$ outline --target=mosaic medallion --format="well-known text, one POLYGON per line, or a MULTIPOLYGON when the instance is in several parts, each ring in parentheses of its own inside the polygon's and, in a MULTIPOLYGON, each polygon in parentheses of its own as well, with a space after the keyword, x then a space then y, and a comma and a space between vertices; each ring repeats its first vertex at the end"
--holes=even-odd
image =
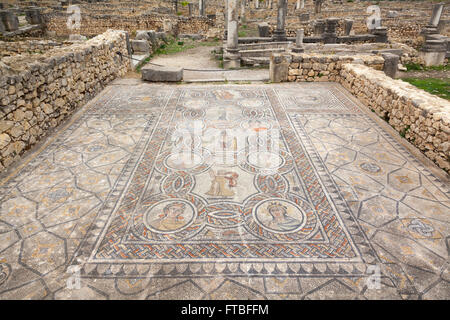
POLYGON ((192 204, 182 199, 170 199, 158 203, 149 208, 144 215, 144 223, 146 227, 155 232, 166 233, 177 232, 188 226, 193 222, 196 215, 195 209, 192 204))

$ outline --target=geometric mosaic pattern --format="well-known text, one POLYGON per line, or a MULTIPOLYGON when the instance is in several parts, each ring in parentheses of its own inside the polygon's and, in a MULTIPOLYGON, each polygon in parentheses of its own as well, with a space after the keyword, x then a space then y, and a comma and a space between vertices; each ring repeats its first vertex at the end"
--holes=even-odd
POLYGON ((212 86, 112 85, 90 103, 60 132, 0 186, 0 298, 67 298, 220 299, 237 298, 246 299, 391 298, 396 299, 449 298, 449 184, 437 178, 377 122, 364 113, 340 85, 327 83, 304 84, 212 86), (65 285, 73 266, 80 266, 81 289, 71 290, 65 285), (380 267, 381 287, 378 291, 367 287, 370 266, 380 267))

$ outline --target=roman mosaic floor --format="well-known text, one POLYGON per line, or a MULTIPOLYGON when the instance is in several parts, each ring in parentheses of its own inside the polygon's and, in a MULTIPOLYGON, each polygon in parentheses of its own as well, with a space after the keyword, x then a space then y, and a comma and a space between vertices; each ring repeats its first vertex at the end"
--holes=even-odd
POLYGON ((425 162, 382 122, 365 111, 340 85, 332 83, 264 85, 179 85, 129 84, 120 81, 109 86, 3 179, 0 188, 0 299, 378 299, 450 299, 449 255, 450 239, 449 182, 444 173, 425 162))

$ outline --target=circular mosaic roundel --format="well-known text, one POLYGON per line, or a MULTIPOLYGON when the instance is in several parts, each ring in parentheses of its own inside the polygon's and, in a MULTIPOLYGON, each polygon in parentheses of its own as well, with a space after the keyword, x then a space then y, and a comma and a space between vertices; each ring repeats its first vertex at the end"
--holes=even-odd
POLYGON ((362 162, 359 166, 363 171, 372 174, 376 174, 381 172, 382 170, 377 164, 369 162, 362 162))
POLYGON ((147 228, 154 232, 163 233, 165 234, 170 233, 178 232, 189 226, 194 220, 197 214, 196 209, 191 203, 183 199, 168 199, 156 203, 145 212, 144 219, 144 223, 147 228))
POLYGON ((254 235, 258 237, 276 241, 296 241, 307 240, 316 232, 318 227, 317 218, 313 208, 305 201, 296 195, 288 193, 283 195, 260 194, 254 196, 247 201, 244 207, 243 214, 243 218, 247 230, 254 235))
POLYGON ((202 156, 195 153, 183 152, 179 153, 175 153, 171 154, 166 158, 165 163, 168 167, 177 170, 186 170, 191 169, 203 163, 203 159, 202 156))
POLYGON ((284 162, 284 159, 278 154, 270 152, 264 151, 262 152, 258 152, 250 153, 247 158, 247 162, 255 167, 263 169, 276 169, 282 166, 284 162))
POLYGON ((253 211, 255 221, 262 227, 272 232, 283 233, 295 232, 296 231, 303 227, 306 222, 306 217, 305 213, 301 208, 290 201, 282 199, 267 199, 256 205, 253 211))

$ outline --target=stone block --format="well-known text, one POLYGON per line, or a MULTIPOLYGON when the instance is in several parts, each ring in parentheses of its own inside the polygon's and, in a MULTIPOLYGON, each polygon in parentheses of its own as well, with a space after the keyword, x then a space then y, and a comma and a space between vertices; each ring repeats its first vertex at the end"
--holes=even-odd
POLYGON ((150 46, 147 40, 130 40, 131 45, 133 52, 146 53, 150 52, 150 46))
POLYGON ((147 65, 141 69, 142 79, 146 81, 157 82, 175 82, 182 81, 183 77, 183 68, 166 67, 162 66, 147 65))
POLYGON ((145 30, 138 30, 137 29, 136 34, 135 40, 148 40, 146 41, 150 40, 150 38, 149 31, 145 30))
POLYGON ((259 37, 270 37, 270 31, 269 24, 265 22, 263 22, 258 24, 258 31, 259 37))
POLYGON ((386 75, 392 78, 396 78, 398 69, 399 60, 400 56, 390 53, 383 53, 382 55, 385 61, 383 70, 386 75))
POLYGON ((12 12, 8 10, 0 10, 0 20, 2 21, 6 31, 15 31, 19 29, 19 21, 16 15, 12 12))

